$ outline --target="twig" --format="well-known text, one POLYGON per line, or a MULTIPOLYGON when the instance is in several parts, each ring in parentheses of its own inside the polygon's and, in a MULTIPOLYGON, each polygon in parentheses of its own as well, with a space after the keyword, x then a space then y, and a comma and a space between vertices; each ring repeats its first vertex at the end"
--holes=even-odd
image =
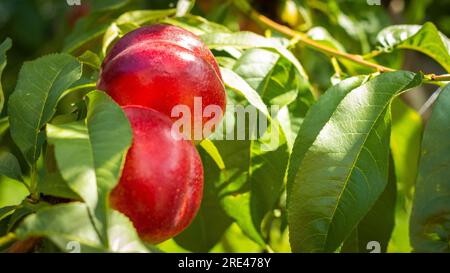
POLYGON ((429 78, 429 80, 438 81, 450 81, 450 74, 437 75, 433 74, 428 74, 430 75, 425 75, 425 78, 429 78))

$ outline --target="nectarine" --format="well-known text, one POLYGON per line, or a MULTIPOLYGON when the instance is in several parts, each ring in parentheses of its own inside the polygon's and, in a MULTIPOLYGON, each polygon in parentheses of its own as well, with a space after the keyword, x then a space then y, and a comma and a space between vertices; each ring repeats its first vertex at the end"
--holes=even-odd
POLYGON ((190 224, 199 208, 203 191, 203 171, 200 157, 191 141, 175 139, 171 130, 172 121, 166 116, 151 109, 134 106, 127 106, 124 110, 130 122, 133 133, 133 144, 128 152, 120 181, 110 194, 110 201, 111 207, 123 213, 130 218, 141 238, 145 241, 151 243, 159 243, 176 235, 190 224))
MULTIPOLYGON (((219 106, 223 113, 225 111, 226 97, 220 71, 212 53, 201 41, 198 37, 186 30, 170 25, 154 25, 137 29, 123 36, 112 48, 103 62, 98 84, 98 88, 105 91, 119 104, 123 106, 130 105, 137 105, 152 108, 174 119, 179 117, 172 117, 172 111, 176 105, 184 105, 190 108, 192 126, 195 120, 201 122, 200 126, 194 127, 203 129, 204 125, 214 117, 203 116, 204 109, 210 105, 219 106), (200 111, 194 111, 194 98, 201 98, 202 103, 200 111)), ((207 136, 201 134, 202 138, 207 136)))

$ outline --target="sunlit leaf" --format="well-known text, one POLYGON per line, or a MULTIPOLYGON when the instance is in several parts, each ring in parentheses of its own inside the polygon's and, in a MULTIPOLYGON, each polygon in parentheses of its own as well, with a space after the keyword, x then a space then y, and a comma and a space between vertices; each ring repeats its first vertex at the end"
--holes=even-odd
POLYGON ((25 219, 15 231, 16 235, 20 238, 25 239, 31 236, 42 236, 51 239, 62 251, 68 251, 71 243, 79 244, 81 252, 99 252, 102 248, 102 243, 94 226, 89 215, 89 211, 86 205, 82 203, 70 203, 68 204, 61 204, 43 209, 25 218, 25 219))
POLYGON ((11 136, 29 163, 33 164, 39 156, 42 145, 44 141, 45 133, 43 129, 45 125, 54 115, 56 106, 59 100, 66 90, 76 81, 81 78, 81 64, 72 56, 65 54, 53 54, 38 59, 34 61, 25 63, 20 72, 16 89, 10 97, 8 108, 11 136))
POLYGON ((415 50, 423 53, 434 59, 440 64, 450 73, 450 41, 444 34, 440 33, 432 23, 427 23, 422 26, 416 25, 396 25, 388 27, 379 33, 377 39, 384 50, 389 51, 393 49, 406 49, 415 50))
POLYGON ((105 227, 106 211, 109 193, 118 182, 126 151, 131 146, 132 135, 129 123, 121 108, 110 98, 105 93, 94 91, 87 95, 88 103, 88 112, 86 120, 62 125, 48 125, 47 133, 51 144, 55 145, 55 156, 62 176, 67 182, 70 188, 80 196, 96 214, 105 227))
POLYGON ((178 0, 177 7, 176 16, 180 17, 184 16, 189 13, 192 8, 193 8, 195 4, 195 0, 178 0))
POLYGON ((211 48, 235 47, 244 49, 253 48, 264 48, 273 50, 277 52, 292 63, 300 74, 306 79, 309 79, 301 64, 295 56, 288 50, 280 44, 277 40, 273 39, 269 39, 251 32, 238 32, 236 33, 215 33, 205 34, 201 36, 202 40, 211 48))

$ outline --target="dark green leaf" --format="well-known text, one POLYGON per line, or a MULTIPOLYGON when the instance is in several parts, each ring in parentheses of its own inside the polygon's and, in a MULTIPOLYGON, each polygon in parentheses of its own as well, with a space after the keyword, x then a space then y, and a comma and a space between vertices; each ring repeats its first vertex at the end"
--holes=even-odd
POLYGON ((389 174, 387 185, 384 191, 374 205, 367 214, 360 222, 350 238, 345 242, 341 252, 348 252, 365 253, 378 250, 382 253, 386 253, 391 235, 394 228, 395 220, 396 199, 397 189, 393 163, 390 159, 389 174), (355 244, 347 249, 347 244, 349 240, 356 240, 355 244), (379 249, 372 249, 370 244, 374 244, 379 249))
POLYGON ((310 111, 305 119, 294 147, 288 178, 288 214, 291 246, 294 252, 329 252, 337 249, 376 202, 384 190, 387 182, 390 127, 389 105, 394 97, 404 91, 421 84, 421 77, 411 72, 394 72, 381 75, 356 89, 357 83, 361 83, 361 78, 345 81, 328 91, 310 111), (339 95, 326 95, 334 93, 339 95))
POLYGON ((3 175, 15 180, 20 181, 22 181, 22 172, 20 166, 20 165, 17 159, 13 154, 6 152, 0 152, 0 175, 3 175))
POLYGON ((12 43, 11 39, 7 38, 4 42, 0 44, 0 113, 2 112, 4 104, 4 95, 1 82, 1 79, 3 71, 6 66, 7 62, 6 57, 6 52, 11 48, 12 44, 12 43))
POLYGON ((17 208, 17 206, 8 206, 0 208, 0 221, 2 220, 14 212, 17 208))
POLYGON ((415 251, 420 252, 450 252, 450 157, 450 85, 446 85, 441 92, 433 110, 432 115, 424 133, 420 162, 412 213, 410 225, 410 233, 412 245, 415 251))

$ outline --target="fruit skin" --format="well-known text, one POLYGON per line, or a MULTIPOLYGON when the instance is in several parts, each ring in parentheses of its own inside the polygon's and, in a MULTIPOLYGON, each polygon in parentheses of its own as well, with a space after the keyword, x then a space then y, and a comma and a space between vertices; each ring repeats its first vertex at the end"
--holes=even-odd
POLYGON ((129 106, 123 108, 130 122, 133 132, 133 144, 128 152, 120 181, 110 194, 110 203, 111 207, 123 213, 130 218, 142 240, 154 244, 164 241, 175 236, 190 224, 199 208, 203 192, 203 171, 200 157, 194 145, 189 140, 175 140, 171 134, 172 123, 169 118, 151 109, 135 106, 129 106))
MULTIPOLYGON (((177 105, 185 105, 189 107, 191 115, 192 127, 193 129, 194 115, 204 124, 213 117, 202 117, 203 110, 209 105, 218 105, 224 114, 226 103, 226 96, 219 68, 211 52, 200 40, 197 36, 183 29, 169 25, 155 25, 147 27, 142 27, 127 34, 118 41, 107 55, 103 63, 98 84, 98 89, 106 91, 117 103, 123 106, 130 105, 138 105, 151 108, 171 117, 172 109, 177 105), (194 111, 194 97, 202 97, 202 104, 201 111, 194 111)), ((173 117, 174 121, 180 117, 173 117)))
POLYGON ((184 48, 193 52, 198 56, 206 60, 215 70, 220 78, 220 69, 212 53, 209 49, 197 36, 190 32, 181 28, 175 26, 162 24, 152 25, 153 26, 142 27, 128 33, 119 40, 110 51, 102 64, 107 64, 112 59, 129 47, 142 42, 163 42, 172 43, 184 48))

